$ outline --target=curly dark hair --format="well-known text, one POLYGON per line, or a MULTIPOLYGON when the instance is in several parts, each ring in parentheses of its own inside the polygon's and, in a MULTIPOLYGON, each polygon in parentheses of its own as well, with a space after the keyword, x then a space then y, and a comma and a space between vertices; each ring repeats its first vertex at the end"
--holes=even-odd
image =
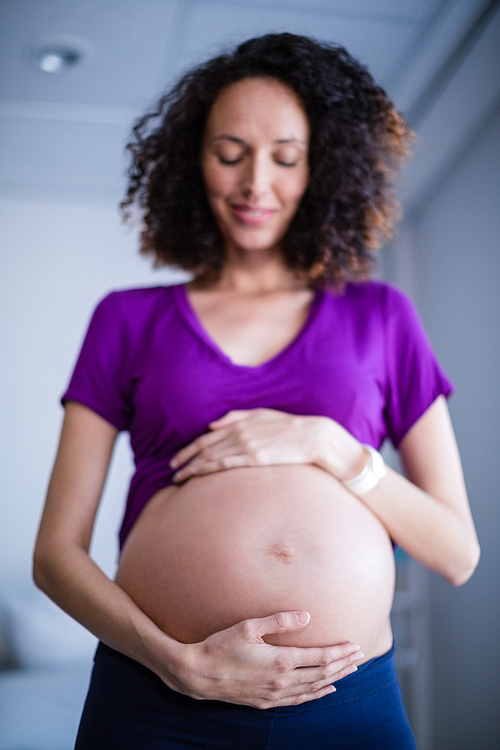
POLYGON ((277 79, 292 89, 302 103, 310 124, 309 167, 310 179, 298 209, 281 244, 288 267, 304 273, 312 280, 340 284, 347 280, 367 277, 372 267, 372 251, 392 235, 393 225, 399 214, 399 206, 394 195, 393 178, 402 158, 408 154, 412 132, 382 88, 376 85, 370 73, 341 46, 321 43, 306 37, 283 33, 267 35, 247 41, 230 53, 216 57, 184 75, 171 91, 160 99, 155 109, 138 120, 133 129, 134 139, 126 146, 132 155, 127 195, 121 205, 124 218, 129 219, 131 206, 135 201, 143 212, 141 253, 154 255, 156 265, 170 264, 196 273, 218 272, 225 260, 222 237, 208 203, 200 167, 200 151, 207 117, 214 102, 224 88, 243 79, 261 77, 277 79))

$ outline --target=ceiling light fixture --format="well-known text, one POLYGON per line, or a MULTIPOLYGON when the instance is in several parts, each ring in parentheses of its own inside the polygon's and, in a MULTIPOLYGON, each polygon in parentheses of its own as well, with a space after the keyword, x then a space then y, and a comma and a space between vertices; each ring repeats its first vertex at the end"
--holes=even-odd
POLYGON ((75 66, 81 61, 82 56, 80 51, 70 47, 50 45, 52 46, 43 46, 33 50, 31 57, 32 63, 41 70, 48 73, 59 73, 75 66))
POLYGON ((30 63, 39 70, 46 73, 55 74, 62 73, 80 66, 88 62, 93 56, 93 47, 89 41, 81 37, 70 34, 57 34, 43 37, 27 51, 30 63))

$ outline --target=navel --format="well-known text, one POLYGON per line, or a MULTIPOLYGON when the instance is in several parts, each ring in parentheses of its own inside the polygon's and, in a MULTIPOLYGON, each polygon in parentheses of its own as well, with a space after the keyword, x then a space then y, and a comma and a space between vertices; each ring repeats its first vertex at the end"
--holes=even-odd
POLYGON ((291 546, 287 544, 283 543, 275 543, 269 548, 269 552, 270 556, 280 562, 285 563, 289 563, 293 562, 296 556, 296 550, 291 546))

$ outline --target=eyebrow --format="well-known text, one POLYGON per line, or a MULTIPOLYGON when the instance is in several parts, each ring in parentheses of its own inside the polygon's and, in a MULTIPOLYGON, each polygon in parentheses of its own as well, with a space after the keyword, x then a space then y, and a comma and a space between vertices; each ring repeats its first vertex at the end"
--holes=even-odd
MULTIPOLYGON (((229 140, 238 144, 242 145, 246 145, 246 142, 242 139, 226 134, 222 134, 213 138, 214 141, 221 140, 229 140)), ((301 140, 294 137, 290 138, 282 139, 278 139, 272 142, 276 144, 296 143, 306 146, 305 142, 301 140)))

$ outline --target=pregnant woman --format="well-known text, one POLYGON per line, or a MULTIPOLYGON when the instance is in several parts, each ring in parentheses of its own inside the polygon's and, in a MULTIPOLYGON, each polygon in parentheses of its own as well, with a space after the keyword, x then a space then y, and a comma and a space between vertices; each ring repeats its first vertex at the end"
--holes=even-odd
POLYGON ((390 614, 394 585, 393 543, 456 586, 467 580, 477 564, 479 551, 445 399, 453 388, 434 357, 411 302, 391 285, 369 280, 372 250, 390 233, 396 207, 391 188, 392 172, 409 147, 410 131, 383 91, 342 48, 283 33, 255 39, 189 73, 135 128, 126 210, 136 201, 143 214, 142 252, 193 273, 189 284, 115 292, 104 298, 95 312, 64 401, 67 413, 34 555, 35 580, 44 592, 101 639, 77 741, 77 750, 173 748, 415 748, 394 671, 390 614), (93 526, 116 435, 129 430, 136 464, 120 533, 121 554, 115 581, 109 580, 87 555, 93 526), (399 450, 407 478, 386 467, 378 450, 387 437, 399 450))

